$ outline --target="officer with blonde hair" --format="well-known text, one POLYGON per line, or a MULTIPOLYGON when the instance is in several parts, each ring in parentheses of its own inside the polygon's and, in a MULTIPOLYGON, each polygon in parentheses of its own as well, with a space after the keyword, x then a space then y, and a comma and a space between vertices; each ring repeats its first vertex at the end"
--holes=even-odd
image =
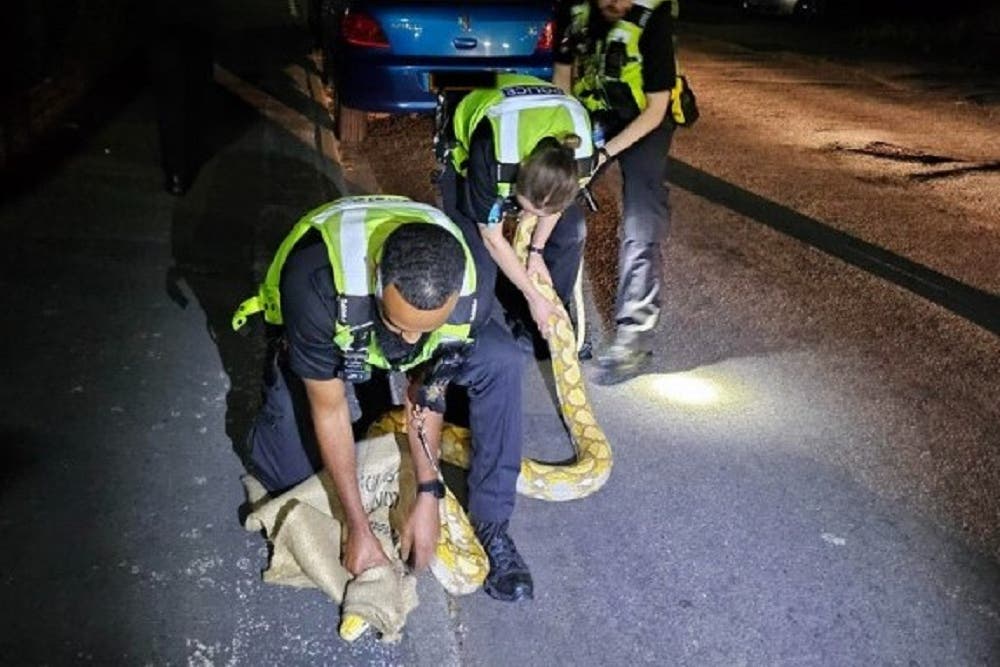
POLYGON ((493 87, 475 89, 459 101, 451 124, 454 144, 440 188, 445 210, 466 232, 467 237, 479 238, 481 242, 469 241, 482 281, 497 282, 497 293, 515 332, 543 355, 554 306, 534 286, 528 276, 536 273, 551 284, 565 306, 569 304, 582 260, 586 232, 584 214, 576 200, 582 183, 588 180, 594 159, 589 118, 581 103, 546 81, 526 75, 500 74, 493 87), (517 219, 529 215, 538 219, 531 238, 526 265, 520 263, 504 234, 504 219, 517 219))

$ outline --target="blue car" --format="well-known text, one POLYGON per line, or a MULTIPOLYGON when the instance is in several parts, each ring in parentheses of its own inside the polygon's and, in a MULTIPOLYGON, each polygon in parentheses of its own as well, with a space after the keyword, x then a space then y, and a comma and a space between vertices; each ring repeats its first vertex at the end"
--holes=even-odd
POLYGON ((551 79, 554 30, 552 1, 538 0, 349 0, 325 6, 324 50, 335 93, 338 132, 342 141, 351 142, 363 139, 367 112, 410 113, 435 111, 436 90, 447 83, 453 86, 464 77, 474 86, 476 73, 512 71, 551 79))

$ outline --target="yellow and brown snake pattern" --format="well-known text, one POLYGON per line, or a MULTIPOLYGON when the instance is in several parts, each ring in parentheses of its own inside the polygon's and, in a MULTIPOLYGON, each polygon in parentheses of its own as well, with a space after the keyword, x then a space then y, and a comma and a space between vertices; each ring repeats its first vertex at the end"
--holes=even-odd
MULTIPOLYGON (((566 465, 523 459, 516 489, 520 494, 541 500, 562 501, 582 498, 600 489, 608 479, 612 468, 611 448, 590 407, 577 357, 576 341, 570 319, 551 285, 540 280, 536 273, 531 279, 541 293, 557 307, 549 340, 553 374, 562 417, 575 451, 574 462, 566 465)), ((441 535, 430 569, 445 589, 455 595, 467 594, 477 589, 485 579, 489 566, 485 552, 477 540, 467 517, 457 500, 449 490, 440 505, 441 535)), ((470 458, 470 435, 467 429, 445 423, 441 440, 441 458, 448 463, 468 469, 470 458)), ((401 409, 387 414, 371 426, 369 436, 389 432, 405 432, 406 426, 401 409)), ((525 263, 528 244, 537 219, 531 216, 522 220, 515 233, 514 247, 520 260, 525 263)))

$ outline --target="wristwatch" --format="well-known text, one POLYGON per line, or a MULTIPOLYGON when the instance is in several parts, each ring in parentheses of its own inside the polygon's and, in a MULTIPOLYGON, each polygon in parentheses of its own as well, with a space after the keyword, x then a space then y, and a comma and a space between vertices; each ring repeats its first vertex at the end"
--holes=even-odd
POLYGON ((445 486, 438 478, 430 481, 417 484, 417 493, 432 493, 436 498, 441 499, 445 497, 445 486))

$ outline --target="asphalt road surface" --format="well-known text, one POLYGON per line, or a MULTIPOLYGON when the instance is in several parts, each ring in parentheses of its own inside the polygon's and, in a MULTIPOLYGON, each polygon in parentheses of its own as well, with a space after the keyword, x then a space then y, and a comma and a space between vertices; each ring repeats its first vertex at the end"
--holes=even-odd
MULTIPOLYGON (((602 492, 573 504, 520 500, 511 529, 535 576, 536 600, 523 606, 497 603, 482 593, 450 599, 429 574, 420 578, 420 601, 399 644, 385 645, 368 635, 352 646, 337 639, 338 608, 315 591, 265 585, 266 543, 240 527, 240 443, 257 402, 261 340, 229 333, 230 310, 251 291, 277 240, 303 212, 340 194, 374 188, 430 200, 427 119, 374 118, 368 142, 343 151, 333 140, 300 22, 282 6, 247 9, 227 23, 217 51, 217 92, 209 115, 214 156, 181 200, 161 192, 152 97, 144 90, 32 186, 0 207, 5 321, 0 526, 6 558, 0 585, 0 655, 4 664, 759 665, 1000 665, 1000 338, 988 326, 1000 281, 996 110, 874 63, 863 67, 771 48, 764 52, 710 35, 688 34, 682 54, 702 105, 702 120, 676 137, 672 232, 667 244, 664 316, 652 373, 618 386, 589 388, 592 404, 614 448, 615 470, 602 492), (836 252, 845 247, 906 271, 879 273, 836 252)), ((605 330, 614 273, 614 173, 597 189, 603 210, 592 219, 586 264, 591 336, 605 330)), ((526 393, 526 454, 555 459, 570 453, 542 367, 532 367, 526 393)))

